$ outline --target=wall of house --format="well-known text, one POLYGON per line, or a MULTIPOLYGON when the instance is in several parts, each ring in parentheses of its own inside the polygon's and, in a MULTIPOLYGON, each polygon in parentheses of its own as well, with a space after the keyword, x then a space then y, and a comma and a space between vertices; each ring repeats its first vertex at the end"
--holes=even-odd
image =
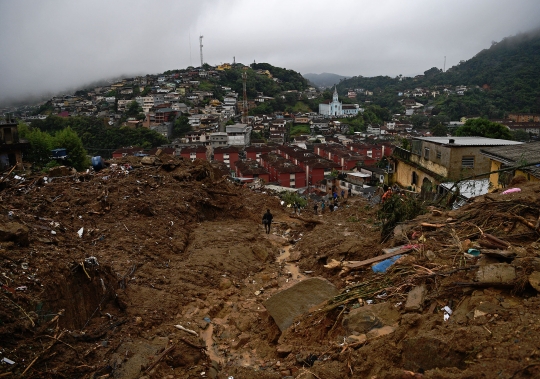
POLYGON ((494 160, 490 160, 490 171, 492 172, 489 177, 490 185, 493 188, 502 188, 502 186, 499 182, 499 173, 497 172, 493 172, 501 169, 502 163, 494 160))
POLYGON ((324 179, 324 168, 314 168, 316 169, 311 169, 310 173, 311 179, 310 177, 310 182, 311 184, 315 184, 319 182, 324 179))
POLYGON ((490 159, 480 153, 481 145, 476 147, 465 147, 453 148, 451 152, 451 157, 449 163, 450 168, 447 176, 452 180, 456 180, 464 177, 482 174, 491 171, 490 159), (462 168, 462 158, 466 156, 475 156, 474 169, 468 169, 462 168))
POLYGON ((396 171, 393 177, 393 181, 402 187, 406 188, 411 187, 411 189, 417 192, 421 192, 421 187, 425 179, 429 180, 434 185, 439 183, 433 177, 404 162, 400 160, 396 162, 396 171), (416 185, 412 185, 413 172, 415 172, 417 176, 416 185))
POLYGON ((455 146, 453 147, 443 146, 430 142, 422 141, 421 155, 411 154, 410 160, 431 171, 436 174, 451 180, 457 180, 467 176, 478 175, 484 173, 489 172, 490 168, 490 159, 480 153, 481 146, 455 146), (474 168, 462 168, 462 157, 474 157, 474 168), (428 159, 425 159, 425 148, 429 149, 428 159), (441 152, 441 157, 437 159, 437 151, 441 152))
MULTIPOLYGON (((418 164, 423 167, 443 177, 447 177, 449 172, 448 169, 451 158, 451 149, 431 142, 422 141, 422 146, 420 151, 420 155, 415 154, 411 154, 411 161, 418 164), (425 149, 428 148, 429 152, 428 159, 425 159, 425 149), (437 158, 437 153, 439 150, 441 153, 441 158, 437 158)), ((461 168, 461 159, 458 166, 461 168)))

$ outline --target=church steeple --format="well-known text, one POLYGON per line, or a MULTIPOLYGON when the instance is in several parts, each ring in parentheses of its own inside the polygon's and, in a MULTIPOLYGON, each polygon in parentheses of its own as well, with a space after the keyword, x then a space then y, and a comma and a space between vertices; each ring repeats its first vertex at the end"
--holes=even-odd
POLYGON ((335 86, 333 96, 333 102, 338 102, 338 99, 337 86, 335 86))

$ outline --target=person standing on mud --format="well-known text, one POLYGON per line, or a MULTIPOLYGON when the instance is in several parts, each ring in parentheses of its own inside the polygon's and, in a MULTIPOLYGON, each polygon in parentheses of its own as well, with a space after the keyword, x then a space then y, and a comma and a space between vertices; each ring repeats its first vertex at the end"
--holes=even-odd
POLYGON ((266 234, 268 234, 270 233, 271 223, 273 219, 273 215, 271 213, 269 209, 267 209, 267 212, 263 215, 262 220, 263 226, 264 224, 266 234))
POLYGON ((318 213, 318 206, 317 202, 315 202, 313 207, 315 215, 319 214, 318 213))

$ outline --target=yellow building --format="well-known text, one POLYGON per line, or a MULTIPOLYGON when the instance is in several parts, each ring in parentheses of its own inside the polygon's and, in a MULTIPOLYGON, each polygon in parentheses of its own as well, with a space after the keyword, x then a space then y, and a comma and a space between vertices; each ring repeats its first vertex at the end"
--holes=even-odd
POLYGON ((216 70, 220 71, 229 70, 231 69, 231 64, 227 63, 223 63, 225 64, 218 65, 216 68, 216 70))
POLYGON ((489 177, 492 188, 501 188, 508 184, 513 177, 525 177, 527 181, 536 182, 540 182, 540 142, 533 142, 520 145, 495 147, 483 149, 480 152, 490 160, 490 171, 492 172, 489 177), (531 164, 533 165, 518 169, 501 172, 494 172, 502 169, 521 166, 531 164))
POLYGON ((456 181, 466 178, 488 173, 491 167, 489 158, 479 152, 485 146, 501 146, 521 144, 520 142, 482 137, 420 137, 411 140, 411 149, 395 148, 393 156, 396 167, 393 181, 401 186, 419 192, 423 188, 428 191, 433 191, 441 182, 456 181))

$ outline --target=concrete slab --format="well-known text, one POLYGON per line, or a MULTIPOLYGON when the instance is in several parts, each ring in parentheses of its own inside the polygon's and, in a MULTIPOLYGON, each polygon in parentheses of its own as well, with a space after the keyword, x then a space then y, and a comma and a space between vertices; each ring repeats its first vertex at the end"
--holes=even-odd
POLYGON ((422 309, 426 293, 426 288, 422 284, 421 286, 417 286, 412 289, 408 294, 407 299, 405 306, 405 311, 419 311, 422 309))
POLYGON ((309 278, 298 283, 291 287, 277 293, 267 300, 263 304, 278 326, 281 331, 286 330, 293 322, 294 318, 305 313, 311 308, 337 295, 339 292, 333 284, 323 278, 309 278))
POLYGON ((513 281, 516 277, 515 268, 511 265, 504 263, 500 263, 498 264, 491 264, 484 266, 480 267, 476 275, 476 281, 484 283, 509 283, 513 281))

